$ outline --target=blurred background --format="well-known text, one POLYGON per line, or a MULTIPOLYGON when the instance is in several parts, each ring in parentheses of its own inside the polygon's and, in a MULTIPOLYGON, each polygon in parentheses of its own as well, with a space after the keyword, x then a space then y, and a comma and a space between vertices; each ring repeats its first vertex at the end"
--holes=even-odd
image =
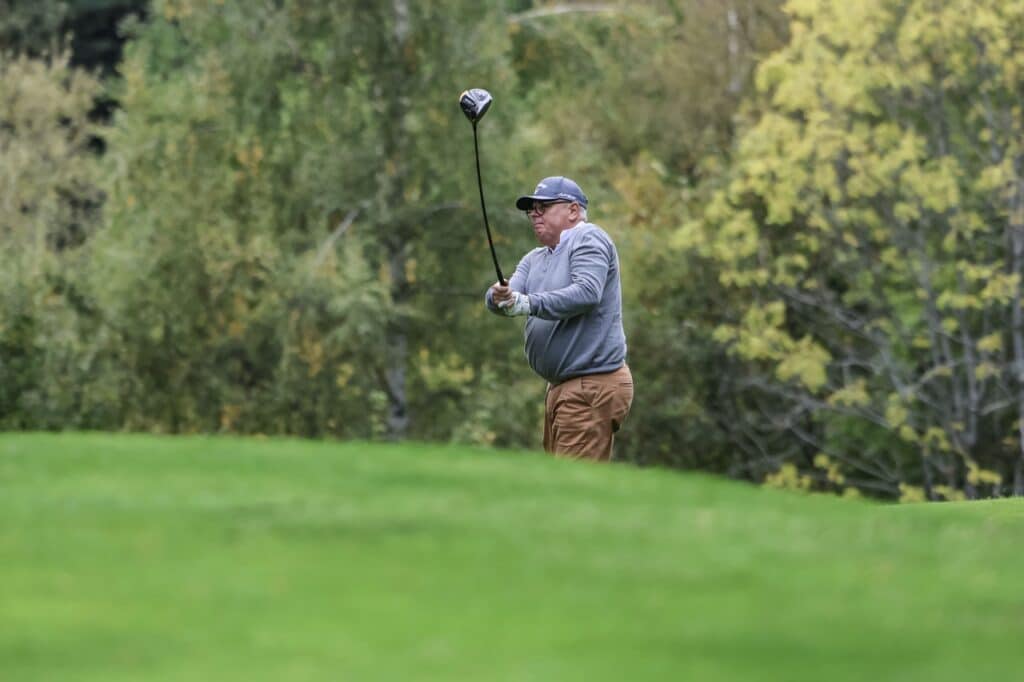
POLYGON ((481 301, 493 277, 475 185, 472 132, 456 101, 464 88, 486 87, 496 100, 480 127, 484 185, 499 258, 506 273, 533 244, 532 231, 512 202, 547 174, 575 178, 591 198, 590 219, 613 235, 622 260, 626 328, 637 400, 616 445, 617 458, 641 465, 698 469, 776 486, 910 500, 1024 495, 1024 115, 1024 3, 1008 0, 651 0, 639 2, 220 0, 0 0, 0 428, 7 430, 123 430, 168 433, 292 434, 311 438, 416 440, 540 448, 544 386, 524 361, 520 323, 487 314, 481 301))

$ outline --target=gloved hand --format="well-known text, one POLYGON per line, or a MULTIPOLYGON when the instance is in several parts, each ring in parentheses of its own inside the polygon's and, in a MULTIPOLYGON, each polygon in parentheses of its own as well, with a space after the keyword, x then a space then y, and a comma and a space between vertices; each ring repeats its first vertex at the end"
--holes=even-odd
POLYGON ((502 313, 507 316, 521 316, 530 314, 530 307, 529 296, 518 292, 512 292, 512 296, 510 300, 502 301, 497 304, 502 313))

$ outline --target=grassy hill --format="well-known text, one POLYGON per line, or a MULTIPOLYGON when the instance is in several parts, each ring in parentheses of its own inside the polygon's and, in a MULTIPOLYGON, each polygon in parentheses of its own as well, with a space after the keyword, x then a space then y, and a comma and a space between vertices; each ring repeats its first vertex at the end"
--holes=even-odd
POLYGON ((1019 647, 1024 638, 1024 503, 1014 500, 961 504, 890 506, 765 490, 702 476, 555 461, 541 455, 418 445, 338 444, 280 440, 0 434, 0 680, 218 680, 784 680, 789 681, 1023 679, 1019 647))

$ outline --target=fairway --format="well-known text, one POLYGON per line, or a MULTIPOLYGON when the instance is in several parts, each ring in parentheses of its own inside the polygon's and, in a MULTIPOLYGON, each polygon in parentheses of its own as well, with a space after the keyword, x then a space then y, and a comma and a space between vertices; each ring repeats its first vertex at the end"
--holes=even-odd
POLYGON ((230 438, 0 434, 0 680, 218 680, 904 680, 1020 679, 1020 643, 1024 638, 1024 582, 1020 580, 1024 506, 1019 500, 958 504, 894 506, 772 491, 698 475, 556 461, 535 453, 505 453, 448 446, 360 444, 230 438))

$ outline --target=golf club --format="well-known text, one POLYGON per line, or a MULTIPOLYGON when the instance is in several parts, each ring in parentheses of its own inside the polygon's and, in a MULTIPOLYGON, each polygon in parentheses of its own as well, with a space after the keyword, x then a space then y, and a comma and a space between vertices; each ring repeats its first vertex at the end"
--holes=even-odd
POLYGON ((489 108, 493 100, 491 94, 483 89, 475 88, 464 91, 460 96, 459 102, 463 112, 472 124, 473 129, 476 170, 482 212, 488 241, 495 269, 499 283, 503 286, 507 284, 499 265, 490 231, 485 204, 480 165, 477 125, 489 108))

